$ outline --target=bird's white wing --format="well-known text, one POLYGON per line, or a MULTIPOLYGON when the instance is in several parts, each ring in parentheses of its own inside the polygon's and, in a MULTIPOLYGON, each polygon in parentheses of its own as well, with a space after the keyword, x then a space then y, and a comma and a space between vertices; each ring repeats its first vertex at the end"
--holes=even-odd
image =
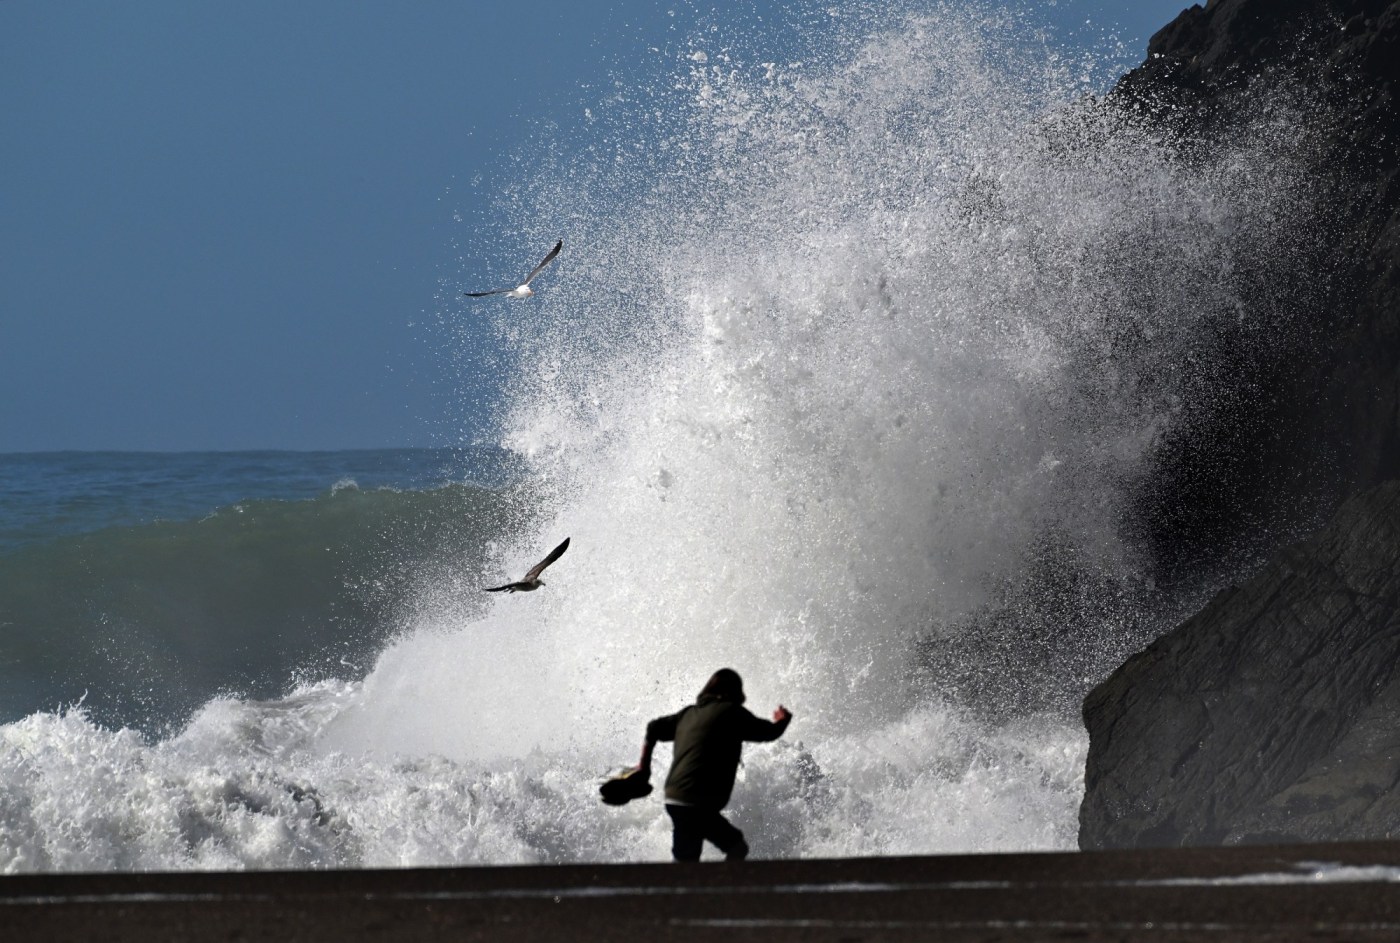
POLYGON ((483 297, 501 294, 507 294, 515 290, 514 288, 506 288, 482 292, 463 292, 463 295, 469 297, 483 297))

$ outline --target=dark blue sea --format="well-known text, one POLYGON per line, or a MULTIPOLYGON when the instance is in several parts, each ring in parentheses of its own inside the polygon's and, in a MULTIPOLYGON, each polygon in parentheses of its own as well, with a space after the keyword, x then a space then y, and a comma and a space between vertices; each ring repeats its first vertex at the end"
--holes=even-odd
POLYGON ((493 514, 508 473, 504 452, 490 449, 456 450, 400 449, 321 452, 77 452, 0 454, 0 723, 77 703, 102 723, 159 732, 185 721, 190 711, 219 692, 264 698, 321 675, 358 676, 397 626, 400 606, 436 561, 475 559, 499 522, 493 514))

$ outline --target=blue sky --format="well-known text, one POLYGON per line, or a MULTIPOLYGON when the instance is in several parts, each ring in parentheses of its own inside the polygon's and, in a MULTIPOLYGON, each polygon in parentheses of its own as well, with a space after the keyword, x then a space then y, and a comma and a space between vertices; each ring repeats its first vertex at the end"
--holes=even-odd
MULTIPOLYGON (((615 82, 645 81, 658 49, 684 39, 699 21, 717 21, 774 48, 790 40, 783 22, 803 2, 747 4, 743 25, 709 4, 636 0, 597 3, 416 0, 412 2, 145 0, 0 0, 0 359, 0 451, 71 450, 311 449, 464 444, 479 430, 465 401, 491 399, 492 377, 462 374, 458 345, 490 341, 443 332, 443 285, 458 286, 470 271, 509 272, 519 264, 488 249, 502 225, 491 192, 509 183, 530 143, 571 124, 615 82)), ((1148 38, 1188 3, 1063 0, 1035 7, 1066 44, 1113 29, 1140 57, 1148 38)))

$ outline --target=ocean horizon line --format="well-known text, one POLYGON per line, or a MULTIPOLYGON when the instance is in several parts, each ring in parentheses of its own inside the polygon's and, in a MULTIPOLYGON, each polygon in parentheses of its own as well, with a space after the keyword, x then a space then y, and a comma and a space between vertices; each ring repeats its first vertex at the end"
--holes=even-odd
POLYGON ((97 448, 89 449, 77 448, 0 450, 0 458, 13 456, 36 457, 74 455, 192 455, 273 454, 304 455, 387 452, 445 452, 478 449, 505 450, 498 444, 470 443, 457 445, 357 446, 338 448, 308 448, 304 449, 271 447, 263 448, 226 448, 154 449, 130 448, 97 448))

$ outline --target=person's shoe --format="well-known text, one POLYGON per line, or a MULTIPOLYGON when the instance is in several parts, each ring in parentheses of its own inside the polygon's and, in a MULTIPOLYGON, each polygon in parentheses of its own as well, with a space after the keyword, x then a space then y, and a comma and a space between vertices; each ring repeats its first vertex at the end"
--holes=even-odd
POLYGON ((748 855, 750 849, 746 842, 741 840, 739 844, 729 850, 726 854, 726 861, 743 861, 748 855))

